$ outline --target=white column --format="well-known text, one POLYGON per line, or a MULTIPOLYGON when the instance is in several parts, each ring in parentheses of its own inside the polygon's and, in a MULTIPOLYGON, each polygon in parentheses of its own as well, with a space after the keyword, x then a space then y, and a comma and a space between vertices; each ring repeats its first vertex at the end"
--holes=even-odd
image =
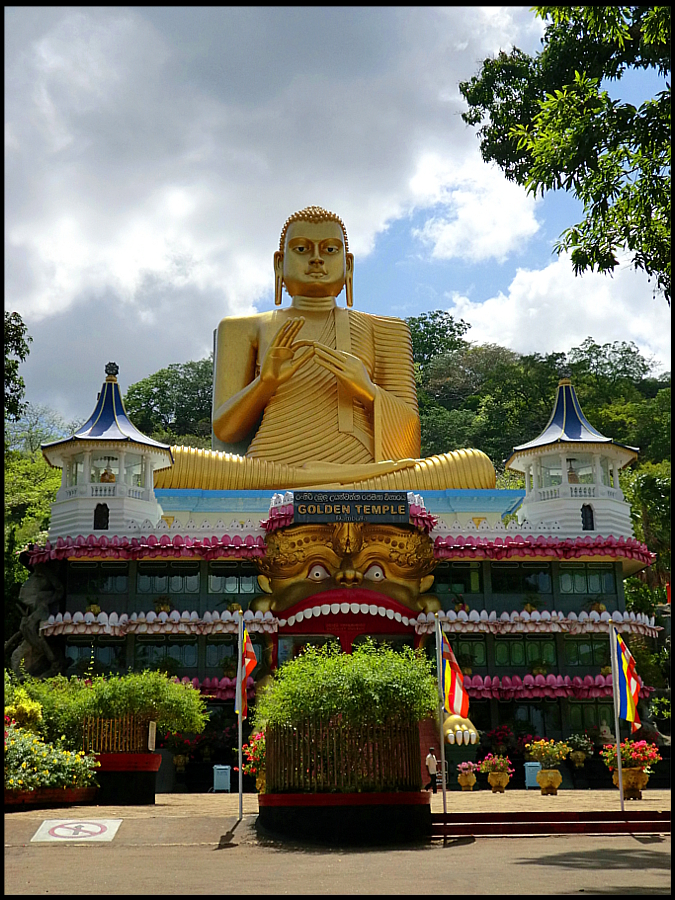
POLYGON ((620 489, 619 478, 619 466, 617 460, 613 460, 612 464, 613 466, 613 485, 615 489, 620 489))
POLYGON ((85 451, 84 454, 83 472, 84 484, 88 486, 91 482, 91 458, 92 456, 91 451, 85 451))
POLYGON ((532 464, 533 486, 533 491, 537 492, 537 489, 541 486, 540 482, 539 467, 539 463, 537 459, 535 459, 532 464))
POLYGON ((144 455, 145 469, 145 482, 144 486, 146 490, 153 491, 153 465, 151 457, 148 455, 144 455))
POLYGON ((532 466, 529 464, 525 466, 525 483, 526 499, 530 493, 530 474, 532 466))
POLYGON ((126 484, 125 477, 125 451, 121 450, 118 455, 119 473, 119 480, 121 484, 126 484))
POLYGON ((568 484, 567 464, 567 460, 564 454, 560 456, 561 463, 561 467, 562 475, 561 482, 563 485, 568 484))
POLYGON ((593 454, 593 458, 594 480, 597 486, 602 486, 602 480, 601 459, 599 454, 593 454))
POLYGON ((66 473, 67 475, 67 467, 70 461, 68 460, 64 460, 62 471, 61 483, 60 487, 62 489, 66 488, 67 484, 66 473))

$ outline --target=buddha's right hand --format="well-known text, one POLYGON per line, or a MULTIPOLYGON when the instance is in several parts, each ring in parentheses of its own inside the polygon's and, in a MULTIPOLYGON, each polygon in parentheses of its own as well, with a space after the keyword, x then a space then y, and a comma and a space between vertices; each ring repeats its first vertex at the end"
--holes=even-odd
POLYGON ((304 316, 290 319, 281 326, 268 348, 262 360, 260 371, 260 382, 267 388, 273 392, 291 378, 299 368, 311 359, 314 354, 312 342, 304 341, 295 342, 295 338, 305 322, 304 316), (294 361, 294 355, 299 348, 305 346, 310 348, 294 361))

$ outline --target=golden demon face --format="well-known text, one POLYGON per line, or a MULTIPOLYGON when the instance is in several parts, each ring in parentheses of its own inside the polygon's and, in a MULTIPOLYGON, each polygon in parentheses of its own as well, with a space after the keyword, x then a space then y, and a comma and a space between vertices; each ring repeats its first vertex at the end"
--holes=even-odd
POLYGON ((380 524, 343 523, 339 524, 289 526, 267 536, 267 555, 257 562, 262 574, 258 576, 259 585, 270 597, 258 599, 256 606, 282 612, 310 597, 337 589, 358 588, 359 595, 365 590, 391 598, 414 612, 434 610, 440 608, 437 598, 420 596, 431 587, 434 579, 430 573, 436 565, 431 538, 413 528, 380 524))

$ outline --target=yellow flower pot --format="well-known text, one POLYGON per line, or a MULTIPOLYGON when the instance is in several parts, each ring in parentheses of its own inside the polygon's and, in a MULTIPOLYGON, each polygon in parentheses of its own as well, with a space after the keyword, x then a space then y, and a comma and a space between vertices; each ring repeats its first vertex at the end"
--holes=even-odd
POLYGON ((265 772, 261 772, 256 778, 256 789, 260 794, 264 794, 266 790, 266 779, 265 772))
POLYGON ((542 795, 557 795, 557 791, 562 781, 562 775, 558 769, 541 769, 536 776, 537 781, 540 785, 542 795))
MULTIPOLYGON (((622 768, 622 779, 625 799, 642 800, 642 795, 641 791, 646 787, 649 777, 641 768, 622 768)), ((619 787, 618 778, 618 770, 613 771, 613 782, 616 787, 619 787)))
POLYGON ((187 755, 180 754, 176 754, 174 757, 174 764, 177 772, 184 772, 189 758, 187 755))
POLYGON ((570 753, 570 758, 574 764, 577 769, 583 767, 586 757, 585 751, 575 750, 570 753))
POLYGON ((463 791, 471 791, 473 788, 473 786, 476 782, 476 778, 475 774, 471 773, 461 773, 457 775, 458 779, 458 782, 462 788, 463 791))
POLYGON ((501 772, 490 772, 488 775, 488 782, 491 786, 493 794, 499 792, 503 793, 510 779, 509 773, 501 772))

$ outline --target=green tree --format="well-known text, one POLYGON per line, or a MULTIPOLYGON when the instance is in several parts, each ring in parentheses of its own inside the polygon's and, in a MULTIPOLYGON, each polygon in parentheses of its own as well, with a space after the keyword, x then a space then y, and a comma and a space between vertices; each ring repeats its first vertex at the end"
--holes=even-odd
POLYGON ((210 447, 212 390, 213 386, 213 359, 212 355, 202 360, 170 365, 130 386, 124 398, 125 407, 129 416, 137 428, 156 439, 172 444, 179 443, 210 447))
POLYGON ((627 501, 631 507, 631 513, 636 537, 645 543, 652 552, 656 553, 656 562, 642 573, 646 583, 652 589, 665 585, 671 578, 670 527, 671 473, 669 462, 665 461, 659 463, 645 463, 632 470, 623 470, 620 478, 621 486, 627 501))
POLYGON ((436 310, 429 313, 424 313, 419 316, 406 318, 411 333, 414 363, 418 367, 424 382, 429 364, 433 358, 441 354, 451 352, 465 345, 463 337, 468 330, 470 326, 462 320, 456 321, 450 313, 442 310, 436 310))
POLYGON ((5 312, 4 321, 5 366, 4 399, 5 403, 4 410, 5 421, 11 421, 17 419, 26 407, 23 401, 25 390, 23 378, 18 374, 19 363, 25 360, 29 352, 29 344, 33 340, 27 333, 27 328, 18 312, 5 312))
POLYGON ((670 73, 670 6, 540 6, 533 9, 546 23, 542 51, 531 57, 517 48, 485 60, 478 75, 458 87, 470 107, 462 118, 478 128, 483 159, 497 162, 509 179, 523 185, 533 194, 564 189, 584 204, 583 221, 565 230, 555 247, 558 253, 569 250, 576 275, 588 270, 612 272, 619 263, 618 250, 629 252, 634 268, 644 270, 670 304, 671 282, 670 257, 670 86, 639 106, 613 100, 601 86, 604 79, 617 80, 629 69, 652 69, 665 79, 670 73))

